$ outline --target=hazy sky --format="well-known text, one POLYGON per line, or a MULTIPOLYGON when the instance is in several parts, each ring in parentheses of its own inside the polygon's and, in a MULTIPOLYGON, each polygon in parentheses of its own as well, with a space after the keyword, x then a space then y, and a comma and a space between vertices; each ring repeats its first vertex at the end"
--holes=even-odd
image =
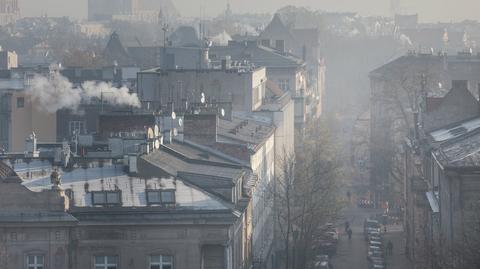
MULTIPOLYGON (((390 0, 229 0, 234 12, 267 12, 271 13, 278 8, 288 4, 309 6, 314 8, 332 11, 356 11, 365 15, 388 15, 390 10, 390 0)), ((400 0, 403 10, 410 13, 415 12, 419 12, 421 21, 457 21, 465 19, 475 19, 480 20, 480 0, 400 0)), ((60 16, 65 15, 80 18, 85 18, 87 11, 87 0, 20 0, 21 10, 23 16, 39 16, 42 12, 46 13, 50 16, 60 16)), ((183 16, 198 16, 200 13, 200 6, 204 5, 207 15, 212 16, 218 14, 226 7, 227 0, 172 0, 183 16)))

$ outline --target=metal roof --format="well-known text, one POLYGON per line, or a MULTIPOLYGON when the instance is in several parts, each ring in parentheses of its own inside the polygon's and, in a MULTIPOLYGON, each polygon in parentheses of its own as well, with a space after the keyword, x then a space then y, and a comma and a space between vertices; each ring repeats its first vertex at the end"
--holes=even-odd
POLYGON ((456 125, 444 128, 431 132, 430 135, 433 139, 436 142, 440 142, 452 139, 480 128, 480 118, 476 118, 456 125))

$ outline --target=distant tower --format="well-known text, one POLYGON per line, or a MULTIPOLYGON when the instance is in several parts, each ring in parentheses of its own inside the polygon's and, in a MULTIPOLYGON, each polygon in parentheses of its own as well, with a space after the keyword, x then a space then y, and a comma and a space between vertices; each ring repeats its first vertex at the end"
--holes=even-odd
POLYGON ((231 6, 229 1, 227 1, 227 6, 225 11, 225 15, 226 19, 230 19, 233 13, 231 9, 231 6))
POLYGON ((18 2, 18 0, 0 0, 0 25, 4 25, 8 24, 13 23, 19 18, 20 12, 18 2))
POLYGON ((395 15, 400 14, 401 10, 400 12, 400 0, 390 0, 390 4, 391 14, 392 17, 395 17, 395 15))

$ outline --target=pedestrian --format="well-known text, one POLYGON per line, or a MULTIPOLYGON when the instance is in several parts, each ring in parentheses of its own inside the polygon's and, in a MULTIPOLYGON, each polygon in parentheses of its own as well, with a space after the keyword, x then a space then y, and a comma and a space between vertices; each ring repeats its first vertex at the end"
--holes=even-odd
POLYGON ((345 232, 348 232, 348 230, 350 226, 350 225, 349 221, 346 221, 345 224, 345 232))
POLYGON ((388 226, 384 225, 384 230, 385 234, 387 231, 387 227, 388 226))
POLYGON ((349 227, 347 232, 348 234, 348 239, 351 240, 352 235, 352 231, 349 227))
POLYGON ((389 240, 387 246, 387 251, 389 255, 392 255, 393 253, 393 244, 391 240, 389 240))
POLYGON ((351 192, 349 191, 348 190, 347 195, 348 201, 351 202, 351 192))

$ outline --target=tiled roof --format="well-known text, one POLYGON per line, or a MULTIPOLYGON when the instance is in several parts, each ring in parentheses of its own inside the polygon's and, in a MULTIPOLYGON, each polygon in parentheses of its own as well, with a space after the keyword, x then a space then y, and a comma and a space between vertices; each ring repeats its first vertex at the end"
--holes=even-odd
POLYGON ((480 129, 473 132, 460 137, 455 138, 439 146, 433 153, 435 157, 440 163, 443 167, 454 168, 467 168, 471 167, 478 168, 480 167, 480 129))
POLYGON ((11 177, 16 176, 16 174, 14 170, 3 162, 1 160, 0 163, 0 180, 2 180, 11 177))

